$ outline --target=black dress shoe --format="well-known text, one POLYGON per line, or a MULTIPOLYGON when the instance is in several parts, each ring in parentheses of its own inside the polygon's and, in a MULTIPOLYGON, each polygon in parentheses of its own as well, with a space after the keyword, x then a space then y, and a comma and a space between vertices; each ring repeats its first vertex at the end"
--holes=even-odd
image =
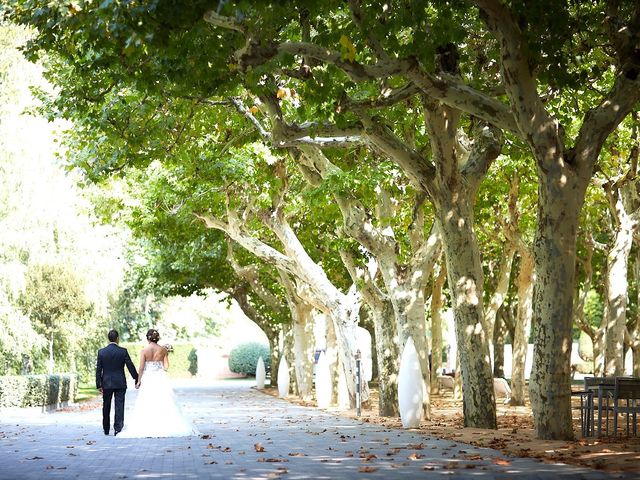
POLYGON ((109 431, 105 431, 104 433, 105 435, 109 435, 109 431))
POLYGON ((114 434, 114 436, 117 436, 118 433, 120 433, 120 431, 115 431, 114 434))

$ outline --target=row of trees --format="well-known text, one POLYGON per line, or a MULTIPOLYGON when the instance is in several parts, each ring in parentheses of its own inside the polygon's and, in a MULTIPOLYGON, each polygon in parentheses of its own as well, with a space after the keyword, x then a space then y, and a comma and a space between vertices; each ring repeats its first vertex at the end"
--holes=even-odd
POLYGON ((65 125, 61 122, 50 123, 36 110, 37 102, 32 91, 50 91, 51 87, 42 77, 42 66, 29 63, 18 49, 31 36, 24 28, 2 23, 0 30, 0 375, 64 372, 79 372, 84 380, 92 379, 96 352, 106 341, 106 331, 118 327, 124 340, 141 340, 149 326, 159 327, 168 340, 192 338, 196 335, 215 336, 220 333, 218 321, 207 311, 201 311, 205 303, 197 298, 183 299, 166 299, 160 294, 136 285, 134 279, 125 276, 125 256, 133 265, 136 252, 126 252, 123 229, 102 225, 92 213, 95 207, 86 199, 99 194, 95 188, 77 189, 78 175, 66 175, 56 155, 60 150, 58 138, 65 125))
POLYGON ((95 348, 104 342, 104 330, 107 324, 106 299, 116 269, 103 271, 99 259, 112 251, 105 244, 114 242, 108 236, 108 228, 93 225, 83 211, 89 206, 77 193, 74 183, 55 163, 56 137, 64 126, 59 123, 49 125, 46 119, 29 114, 36 104, 28 87, 46 88, 40 67, 26 61, 17 48, 29 38, 23 28, 2 24, 0 30, 0 204, 0 375, 78 371, 86 372, 95 361, 95 348))
POLYGON ((633 348, 639 365, 637 316, 628 322, 628 268, 637 222, 638 103, 640 99, 640 5, 632 0, 577 2, 475 0, 467 2, 291 1, 265 5, 241 0, 222 2, 213 11, 209 2, 96 2, 72 3, 14 0, 7 11, 9 18, 37 29, 25 51, 30 59, 46 59, 48 79, 61 90, 47 105, 50 114, 75 121, 69 140, 74 164, 94 181, 123 176, 137 202, 128 206, 114 196, 109 213, 122 212, 151 260, 142 276, 153 283, 191 291, 208 286, 229 292, 268 333, 290 317, 300 385, 304 385, 305 326, 314 307, 330 317, 342 367, 353 401, 355 336, 361 296, 375 333, 383 412, 393 413, 399 349, 411 335, 421 355, 424 391, 428 392, 426 316, 430 317, 433 357, 439 359, 439 315, 445 278, 449 303, 454 311, 466 426, 496 427, 489 345, 501 333, 497 319, 505 304, 517 307, 512 324, 515 399, 524 401, 524 358, 531 325, 535 347, 529 393, 539 438, 572 438, 570 395, 572 329, 578 324, 594 339, 599 371, 620 375, 625 345, 633 348), (584 298, 603 279, 604 317, 600 326, 585 322, 584 298))

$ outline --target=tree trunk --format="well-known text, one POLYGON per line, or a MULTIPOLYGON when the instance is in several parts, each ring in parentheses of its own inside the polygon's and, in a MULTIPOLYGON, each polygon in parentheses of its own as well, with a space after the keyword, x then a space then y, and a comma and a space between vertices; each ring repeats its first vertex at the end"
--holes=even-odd
POLYGON ((399 417, 398 394, 398 378, 400 355, 399 343, 393 306, 388 300, 381 303, 380 307, 372 311, 375 330, 375 345, 378 369, 379 415, 385 417, 399 417))
MULTIPOLYGON (((423 217, 421 208, 422 200, 416 200, 416 219, 412 228, 411 242, 415 263, 408 265, 399 264, 398 249, 394 236, 383 231, 388 230, 393 231, 389 222, 394 216, 391 196, 386 189, 380 189, 376 215, 366 209, 357 198, 339 193, 333 193, 342 213, 345 232, 367 249, 377 260, 388 295, 393 305, 401 343, 403 346, 410 335, 413 339, 420 361, 423 380, 423 409, 425 418, 430 418, 429 403, 429 377, 424 295, 424 289, 432 263, 439 249, 439 235, 435 233, 430 245, 425 245, 423 217), (375 216, 379 221, 380 226, 375 226, 370 219, 375 216)), ((301 170, 311 184, 318 184, 317 177, 325 178, 340 171, 318 148, 302 147, 301 170)))
POLYGON ((429 352, 426 331, 426 322, 423 297, 424 289, 409 289, 404 285, 397 285, 390 293, 391 301, 395 306, 396 318, 401 347, 400 352, 410 336, 412 338, 418 355, 422 376, 423 398, 423 414, 425 419, 430 419, 430 413, 428 386, 430 382, 430 375, 428 359, 429 352))
POLYGON ((442 368, 443 343, 442 326, 442 317, 441 313, 444 303, 443 294, 442 290, 446 279, 446 269, 443 264, 434 278, 431 303, 431 341, 432 345, 431 356, 431 393, 439 393, 439 386, 438 377, 442 368))
POLYGON ((335 405, 338 404, 338 396, 339 374, 340 364, 335 327, 330 318, 327 318, 326 327, 326 348, 325 353, 329 366, 331 378, 332 392, 332 396, 331 403, 335 405))
MULTIPOLYGON (((629 333, 631 334, 630 347, 632 350, 632 376, 640 378, 640 313, 636 313, 635 324, 629 333)), ((636 249, 636 253, 635 260, 633 264, 633 268, 634 278, 636 285, 640 285, 640 249, 636 249)), ((636 302, 640 301, 640 288, 638 288, 636 302)))
POLYGON ((614 243, 607 256, 606 299, 604 323, 605 323, 604 336, 604 373, 608 376, 620 376, 624 374, 624 355, 623 351, 626 322, 627 299, 628 291, 628 260, 631 249, 635 224, 627 215, 619 215, 620 223, 616 230, 614 243))
MULTIPOLYGON (((356 400, 355 385, 356 381, 355 354, 357 347, 355 328, 357 327, 359 306, 357 295, 346 295, 340 292, 330 281, 321 266, 315 263, 308 254, 285 219, 282 213, 270 216, 266 223, 279 238, 289 258, 294 258, 298 267, 298 274, 310 288, 317 306, 329 316, 335 329, 337 348, 341 367, 344 371, 351 409, 355 407, 356 400)), ((365 381, 362 386, 362 398, 365 402, 369 397, 368 385, 365 381)))
POLYGON ((468 199, 459 198, 459 202, 441 206, 437 209, 443 240, 447 269, 448 281, 452 294, 452 302, 454 306, 455 326, 463 388, 464 425, 479 428, 497 428, 495 400, 488 339, 485 332, 482 294, 483 290, 483 275, 477 242, 473 229, 473 202, 468 199))
POLYGON ((313 397, 313 374, 314 352, 313 323, 311 316, 312 306, 303 302, 296 302, 295 307, 295 312, 293 319, 294 354, 295 364, 295 376, 298 389, 298 396, 305 401, 310 401, 313 397))
POLYGON ((515 325, 515 332, 512 342, 512 369, 511 388, 512 392, 511 401, 511 405, 516 405, 520 406, 525 405, 525 370, 531 321, 534 279, 534 257, 527 251, 521 251, 520 267, 518 277, 518 310, 515 325))
POLYGON ((287 324, 283 329, 283 355, 280 357, 287 360, 290 382, 289 393, 296 396, 299 396, 299 385, 295 373, 295 360, 291 361, 295 358, 295 349, 294 328, 294 324, 287 324))
MULTIPOLYGON (((509 290, 510 278, 515 252, 515 247, 508 241, 504 247, 496 279, 496 285, 495 290, 488 305, 485 310, 485 323, 487 330, 487 335, 489 339, 494 339, 493 331, 497 313, 504 301, 509 290)), ((495 355, 495 347, 494 349, 494 357, 495 355)))
POLYGON ((503 317, 505 309, 501 307, 494 318, 493 337, 493 377, 505 377, 504 368, 504 352, 505 340, 507 329, 503 317))
POLYGON ((269 339, 270 349, 270 357, 271 361, 270 368, 270 384, 273 388, 278 386, 278 368, 279 362, 282 357, 282 353, 279 348, 279 343, 277 339, 274 341, 271 339, 269 339))
MULTIPOLYGON (((574 175, 569 176, 558 168, 556 172, 540 172, 539 184, 538 222, 534 246, 536 281, 534 288, 533 316, 532 321, 534 332, 534 355, 530 386, 530 397, 534 418, 534 426, 539 439, 566 439, 573 438, 571 407, 571 369, 570 364, 573 315, 573 300, 575 280, 576 240, 579 213, 582 205, 587 182, 574 175)), ((564 164, 562 158, 558 155, 557 166, 564 164)))

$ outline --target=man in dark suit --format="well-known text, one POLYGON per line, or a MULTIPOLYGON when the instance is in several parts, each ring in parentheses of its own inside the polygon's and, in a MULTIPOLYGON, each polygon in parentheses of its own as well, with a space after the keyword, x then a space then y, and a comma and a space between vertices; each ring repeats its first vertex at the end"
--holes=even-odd
POLYGON ((119 334, 115 329, 108 332, 109 345, 99 350, 96 365, 96 388, 103 394, 103 427, 105 435, 109 435, 110 427, 110 416, 112 397, 115 401, 114 430, 116 435, 122 430, 124 422, 124 411, 125 397, 127 385, 124 370, 125 364, 134 380, 138 380, 138 374, 126 349, 119 346, 119 334))

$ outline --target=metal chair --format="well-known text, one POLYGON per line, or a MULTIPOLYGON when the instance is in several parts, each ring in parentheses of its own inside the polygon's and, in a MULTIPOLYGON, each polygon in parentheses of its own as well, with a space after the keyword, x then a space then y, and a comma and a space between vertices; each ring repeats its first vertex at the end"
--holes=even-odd
POLYGON ((579 409, 580 413, 581 433, 583 437, 594 436, 593 393, 592 391, 581 391, 579 392, 572 392, 571 396, 578 396, 580 400, 580 404, 579 409))
POLYGON ((632 432, 635 437, 637 434, 637 414, 640 413, 640 378, 626 377, 616 377, 614 389, 612 394, 613 398, 613 424, 614 436, 617 436, 618 414, 626 414, 626 434, 629 435, 630 416, 632 420, 632 432))
POLYGON ((609 395, 605 392, 613 392, 615 381, 615 377, 584 377, 585 392, 592 392, 588 405, 588 413, 590 416, 590 422, 592 434, 595 426, 594 415, 597 406, 598 419, 597 426, 597 435, 600 436, 602 432, 602 414, 605 413, 605 431, 608 436, 609 416, 609 412, 611 409, 609 405, 609 395), (597 397, 597 405, 594 403, 597 397))

